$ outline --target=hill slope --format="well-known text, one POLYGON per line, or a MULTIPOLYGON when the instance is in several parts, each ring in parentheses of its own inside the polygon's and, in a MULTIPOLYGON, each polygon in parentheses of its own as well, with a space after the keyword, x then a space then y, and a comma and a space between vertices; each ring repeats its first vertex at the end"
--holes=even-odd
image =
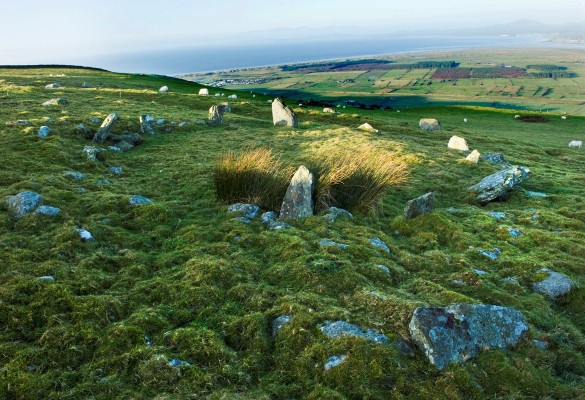
POLYGON ((566 148, 569 141, 583 138, 585 118, 552 116, 546 124, 520 123, 511 113, 482 109, 448 107, 406 110, 402 112, 354 110, 338 115, 323 114, 320 109, 298 108, 299 129, 272 127, 268 97, 239 92, 221 128, 195 124, 219 98, 197 95, 200 85, 164 77, 129 75, 74 69, 1 70, 0 75, 0 199, 26 190, 38 192, 47 204, 63 210, 57 218, 31 214, 15 220, 7 209, 0 210, 0 399, 124 398, 307 399, 418 398, 422 399, 517 398, 578 398, 585 395, 585 295, 580 288, 555 303, 530 289, 542 276, 542 265, 566 275, 582 288, 585 250, 584 151, 566 148), (411 164, 412 180, 387 195, 377 214, 341 218, 331 224, 319 215, 291 223, 293 228, 269 232, 257 219, 248 225, 237 220, 215 198, 212 176, 214 161, 228 150, 263 146, 272 148, 282 161, 295 166, 365 143, 400 153, 411 164), (340 320, 380 331, 393 342, 411 346, 408 322, 417 306, 446 306, 457 303, 484 303, 513 307, 525 314, 530 331, 515 348, 482 352, 476 359, 438 371, 417 348, 411 358, 401 348, 353 337, 329 339, 318 327, 326 321, 340 320), (533 176, 523 184, 524 190, 546 192, 547 198, 528 198, 522 190, 515 190, 507 201, 479 207, 465 189, 501 167, 482 160, 476 167, 463 162, 460 152, 447 149, 446 143, 453 134, 465 137, 470 145, 483 153, 503 152, 509 162, 530 167, 533 176), (85 146, 94 144, 74 131, 79 123, 95 131, 103 119, 113 111, 121 116, 114 133, 139 132, 138 116, 146 113, 165 120, 156 133, 128 153, 113 151, 104 144, 105 160, 90 163, 82 153, 85 146), (405 201, 430 191, 437 192, 436 210, 409 221, 401 217, 405 201), (443 131, 422 133, 417 126, 420 117, 439 117, 443 131), (273 319, 285 315, 293 317, 274 338, 271 333, 273 319), (154 201, 150 206, 132 207, 128 200, 137 193, 154 201), (66 97, 70 105, 49 108, 40 106, 45 100, 66 97), (318 246, 322 238, 350 245, 345 249, 318 246), (378 135, 354 129, 366 121, 384 133, 378 135), (369 245, 375 236, 389 245, 390 254, 369 245), (331 356, 346 356, 339 366, 324 370, 331 356), (498 260, 490 260, 477 251, 501 249, 498 260), (82 242, 76 228, 87 229, 96 240, 82 242), (40 125, 48 125, 52 132, 44 140, 36 135, 40 125), (547 343, 547 351, 533 345, 533 339, 547 343), (523 235, 514 239, 507 228, 518 229, 523 235), (50 90, 44 86, 57 81, 64 86, 50 90), (503 220, 492 217, 491 211, 505 212, 503 220), (80 172, 85 176, 78 180, 67 172, 80 172), (164 84, 170 88, 169 93, 157 93, 164 84), (28 119, 30 126, 10 123, 28 119), (513 277, 519 285, 501 281, 513 277), (121 175, 110 167, 122 167, 121 175))

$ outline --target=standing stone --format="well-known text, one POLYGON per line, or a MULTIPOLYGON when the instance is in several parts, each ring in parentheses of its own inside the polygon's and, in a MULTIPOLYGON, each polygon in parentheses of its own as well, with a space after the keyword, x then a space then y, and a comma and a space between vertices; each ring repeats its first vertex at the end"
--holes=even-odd
POLYGON ((206 88, 201 88, 198 93, 199 95, 204 96, 209 95, 209 90, 206 88))
POLYGON ((440 130, 441 128, 439 121, 437 119, 423 118, 419 120, 419 128, 425 131, 433 131, 440 130))
POLYGON ((511 168, 495 173, 484 178, 479 183, 468 188, 467 190, 479 192, 476 199, 480 204, 484 204, 490 201, 498 198, 506 194, 511 188, 528 178, 530 171, 528 168, 520 166, 512 166, 511 168))
POLYGON ((479 162, 480 157, 480 153, 475 149, 466 157, 466 160, 471 163, 476 164, 479 162))
POLYGON ((276 98, 272 103, 272 107, 273 123, 276 126, 282 126, 297 127, 298 125, 296 114, 287 106, 285 104, 280 98, 276 98))
POLYGON ((42 204, 44 200, 38 193, 30 191, 25 191, 12 196, 6 198, 5 202, 6 206, 15 218, 20 218, 34 210, 42 204))
POLYGON ((423 350, 429 361, 440 370, 450 364, 460 363, 478 355, 481 350, 497 349, 515 345, 528 329, 524 315, 513 308, 482 304, 457 304, 446 308, 416 308, 409 324, 409 331, 414 342, 423 350))
POLYGON ((155 123, 154 118, 150 115, 144 114, 139 117, 141 132, 144 134, 152 135, 155 134, 155 123))
POLYGON ((422 214, 428 212, 432 211, 434 207, 435 194, 434 192, 430 192, 409 201, 408 201, 405 207, 404 212, 404 216, 406 219, 410 219, 422 214))
POLYGON ((281 208, 280 215, 280 219, 292 219, 308 217, 313 214, 313 203, 312 196, 314 184, 314 176, 305 166, 301 165, 292 178, 284 198, 281 208))
POLYGON ((448 144, 448 148, 451 149, 463 151, 468 151, 469 149, 465 139, 458 136, 452 136, 449 141, 448 144))
POLYGON ((109 135, 110 135, 113 128, 115 124, 119 118, 118 114, 114 113, 107 116, 94 136, 93 139, 94 142, 104 142, 109 135))
POLYGON ((230 108, 228 104, 219 104, 221 105, 216 105, 212 106, 209 110, 209 115, 208 120, 210 125, 221 125, 223 117, 224 112, 229 112, 230 108))

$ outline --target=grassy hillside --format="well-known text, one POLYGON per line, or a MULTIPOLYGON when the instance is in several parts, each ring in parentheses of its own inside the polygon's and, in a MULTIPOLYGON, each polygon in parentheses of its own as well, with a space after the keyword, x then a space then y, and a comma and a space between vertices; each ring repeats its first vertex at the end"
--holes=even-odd
POLYGON ((584 293, 585 223, 585 150, 568 149, 567 142, 584 138, 585 118, 548 113, 549 123, 527 123, 514 120, 514 112, 464 107, 441 107, 383 111, 352 110, 340 115, 323 114, 320 109, 298 108, 299 129, 272 127, 269 97, 239 92, 220 128, 195 124, 219 98, 197 95, 200 85, 170 78, 72 69, 0 69, 0 199, 29 189, 42 195, 46 204, 63 209, 59 217, 27 215, 17 220, 6 210, 0 210, 0 399, 110 399, 114 398, 207 399, 575 399, 585 397, 585 297, 584 293), (226 151, 265 146, 289 165, 312 164, 319 159, 366 143, 397 153, 410 164, 411 180, 388 193, 377 213, 337 219, 332 225, 319 215, 291 223, 293 228, 269 232, 257 219, 250 224, 241 223, 216 200, 212 178, 213 165, 226 151), (517 308, 526 316, 531 332, 515 348, 485 352, 473 360, 438 371, 417 348, 411 358, 395 347, 354 338, 328 339, 318 328, 325 320, 342 320, 383 332, 393 341, 409 341, 408 323, 416 306, 446 306, 456 303, 487 303, 517 308), (463 162, 461 153, 447 149, 448 139, 456 134, 483 153, 503 152, 509 162, 530 167, 532 176, 522 188, 549 194, 545 199, 529 198, 519 189, 505 202, 478 206, 464 189, 500 168, 483 160, 476 167, 463 162), (93 117, 102 119, 115 111, 121 118, 113 133, 139 132, 138 116, 147 113, 167 121, 129 153, 106 151, 104 161, 89 162, 81 153, 91 142, 73 131, 79 123, 97 130, 93 117), (542 265, 568 276, 581 287, 556 303, 530 290, 542 265), (436 211, 408 221, 401 216, 406 201, 429 191, 437 192, 436 211), (431 134, 418 130, 419 117, 438 117, 444 129, 431 134), (293 318, 273 339, 271 322, 283 314, 293 318), (128 199, 136 193, 154 200, 152 205, 131 208, 128 199), (345 362, 325 372, 323 366, 331 355, 347 355, 345 362), (40 104, 53 97, 67 97, 70 105, 48 108, 40 104), (371 246, 368 240, 376 236, 389 244, 391 255, 371 246), (477 249, 501 249, 500 259, 492 261, 477 253, 477 249), (350 245, 345 249, 318 246, 322 238, 350 245), (383 132, 378 135, 354 129, 366 121, 383 132), (96 240, 83 242, 74 228, 90 230, 96 240), (40 125, 48 125, 52 132, 45 140, 36 136, 40 125), (65 174, 69 171, 82 172, 86 177, 78 181, 65 174), (548 343, 548 351, 532 345, 533 338, 548 343), (504 220, 491 217, 490 211, 506 212, 504 220), (516 228, 524 235, 511 238, 507 228, 516 228), (29 120, 32 126, 5 124, 17 120, 29 120), (49 90, 44 85, 59 81, 63 87, 49 90), (519 285, 501 282, 505 277, 517 278, 519 285), (110 172, 108 167, 123 167, 121 176, 110 172), (167 94, 157 93, 162 84, 171 88, 167 94), (170 366, 173 358, 191 365, 170 366), (376 266, 387 265, 389 274, 376 266))

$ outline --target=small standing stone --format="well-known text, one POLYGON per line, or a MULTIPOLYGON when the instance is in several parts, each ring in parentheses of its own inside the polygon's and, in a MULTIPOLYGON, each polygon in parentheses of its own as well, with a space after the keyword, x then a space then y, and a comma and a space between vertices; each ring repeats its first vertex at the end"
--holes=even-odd
POLYGON ((151 115, 145 114, 139 117, 141 132, 144 134, 152 135, 155 134, 154 118, 151 115))
POLYGON ((297 127, 298 123, 296 115, 293 110, 286 106, 284 102, 280 98, 276 98, 272 103, 272 107, 273 123, 276 126, 282 126, 297 127))
POLYGON ((413 218, 422 214, 428 212, 432 211, 434 207, 435 194, 434 192, 430 192, 423 195, 407 202, 404 211, 404 218, 409 219, 413 218))
POLYGON ((419 128, 424 131, 433 131, 440 130, 441 128, 439 121, 437 119, 423 118, 419 120, 419 128))
POLYGON ((475 149, 468 155, 467 154, 466 160, 471 163, 473 164, 477 164, 479 161, 480 157, 480 153, 475 149))
POLYGON ((115 124, 119 118, 118 114, 114 113, 107 116, 98 130, 95 134, 93 140, 95 142, 101 142, 105 141, 110 134, 115 124))
POLYGON ((209 115, 208 120, 210 125, 221 125, 223 117, 224 112, 227 112, 229 109, 229 105, 223 104, 219 104, 221 105, 213 105, 209 110, 209 115))
POLYGON ((305 166, 301 165, 292 178, 282 203, 280 214, 280 219, 292 219, 308 217, 313 214, 313 203, 312 196, 314 184, 314 179, 313 175, 305 166))

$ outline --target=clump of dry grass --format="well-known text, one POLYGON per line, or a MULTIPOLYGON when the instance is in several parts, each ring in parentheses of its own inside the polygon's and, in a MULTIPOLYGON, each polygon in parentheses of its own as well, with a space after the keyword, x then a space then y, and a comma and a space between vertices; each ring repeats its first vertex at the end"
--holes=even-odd
POLYGON ((283 167, 278 158, 273 155, 271 149, 263 148, 248 149, 239 152, 229 151, 219 159, 214 168, 213 175, 216 192, 219 201, 227 203, 244 202, 257 204, 267 209, 279 209, 288 185, 289 170, 283 167))
POLYGON ((410 177, 406 162, 396 155, 398 154, 375 148, 372 144, 365 144, 357 148, 326 156, 316 167, 318 178, 315 190, 315 203, 318 209, 334 206, 354 211, 366 212, 375 210, 377 205, 389 188, 405 182, 410 177))

